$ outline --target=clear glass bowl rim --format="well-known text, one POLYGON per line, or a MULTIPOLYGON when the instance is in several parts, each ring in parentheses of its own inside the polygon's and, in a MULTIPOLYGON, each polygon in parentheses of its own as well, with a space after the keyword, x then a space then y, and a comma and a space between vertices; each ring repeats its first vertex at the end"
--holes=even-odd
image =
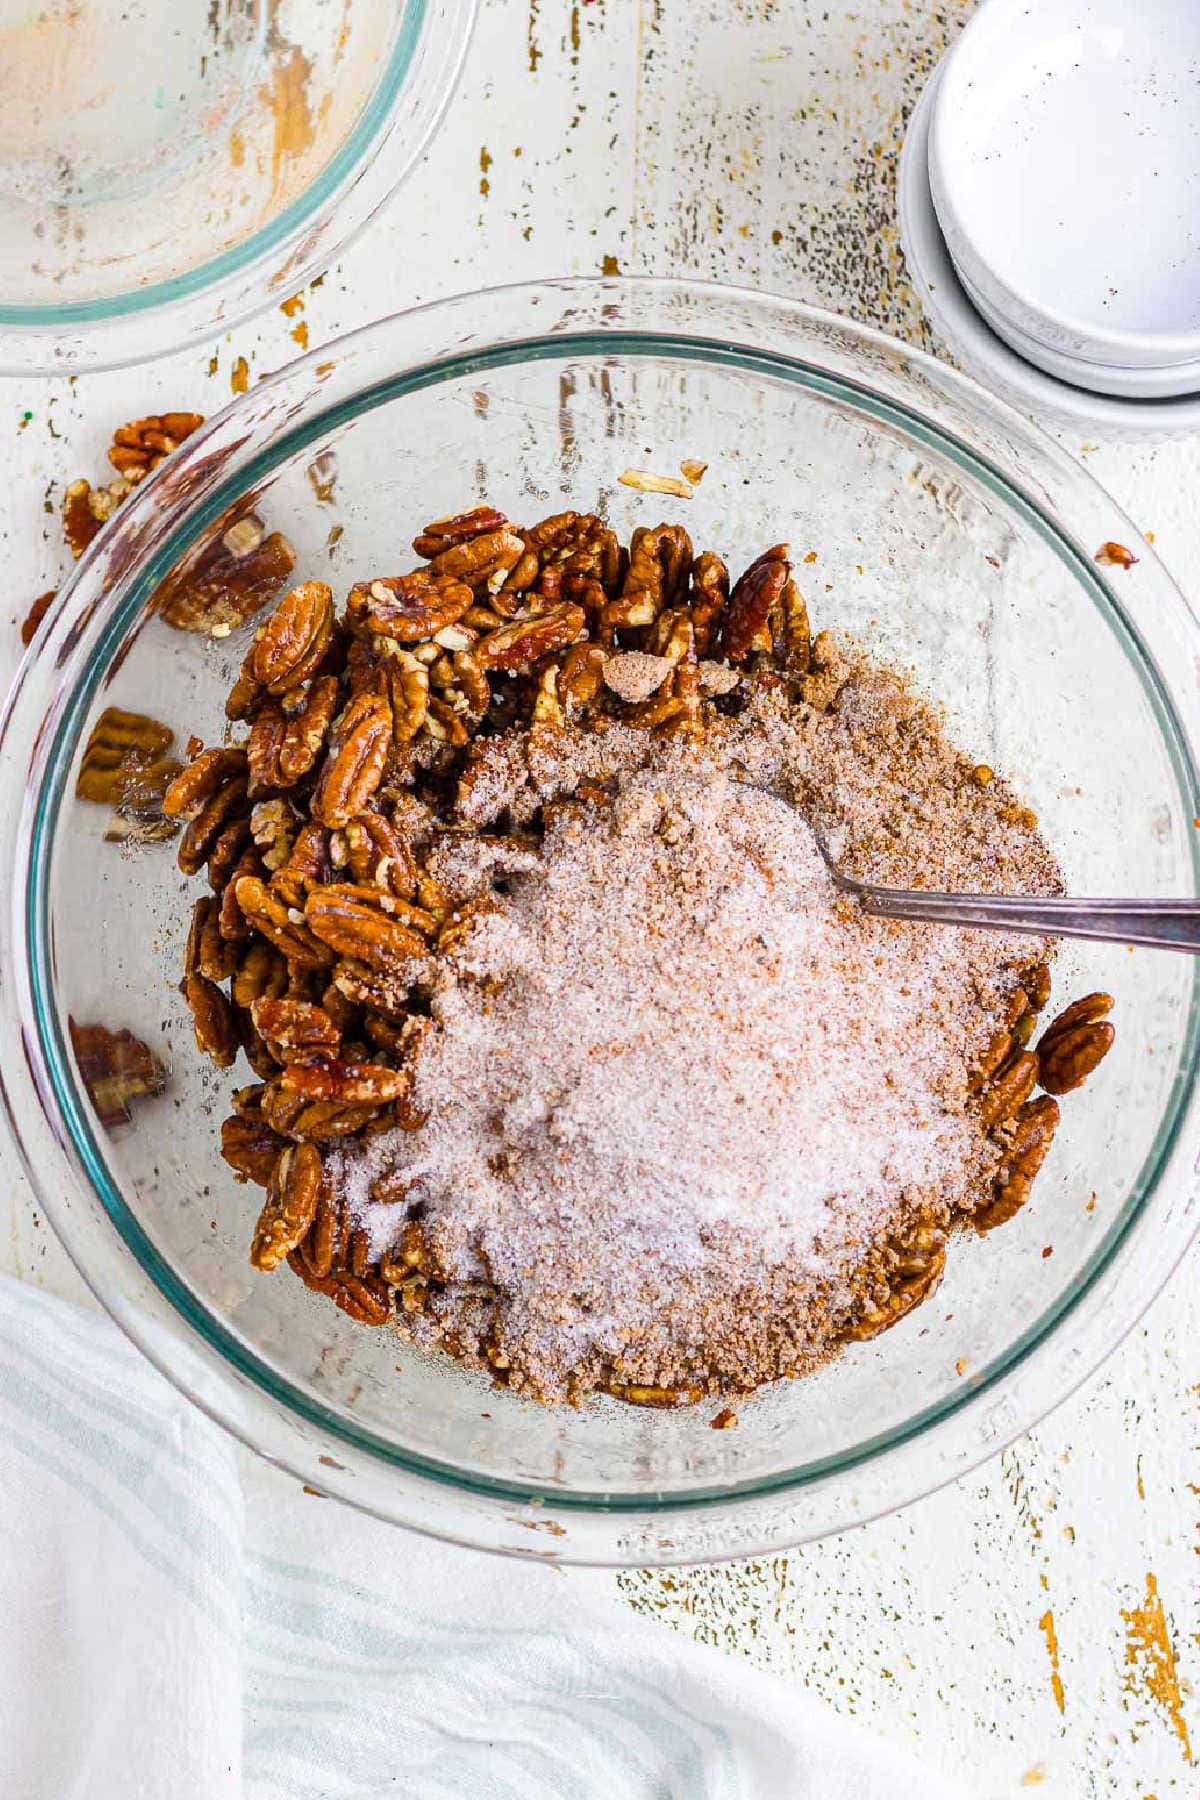
MULTIPOLYGON (((601 315, 603 297, 687 297, 693 316, 727 299, 763 311, 766 332, 773 307, 808 326, 828 329, 925 372, 958 398, 1002 416, 1008 430, 1102 494, 1099 484, 1026 420, 958 372, 868 327, 779 296, 684 280, 611 279, 523 284, 452 297, 377 322, 321 348, 260 384, 257 393, 295 383, 320 360, 353 351, 417 321, 434 327, 446 315, 445 344, 461 345, 464 308, 482 340, 401 366, 286 430, 195 505, 182 501, 167 509, 150 551, 112 582, 106 612, 55 667, 54 729, 37 748, 43 779, 25 798, 29 849, 27 881, 14 884, 14 949, 33 1006, 23 1018, 44 1099, 48 1086, 57 1106, 56 1134, 73 1167, 95 1194, 143 1272, 216 1363, 247 1377, 264 1399, 315 1424, 345 1449, 362 1452, 423 1483, 563 1514, 680 1514, 791 1493, 897 1450, 971 1410, 1055 1335, 1116 1258, 1164 1174, 1193 1097, 1200 1060, 1200 962, 1193 980, 1180 1074, 1150 1155, 1121 1213, 1061 1299, 960 1390, 844 1455, 758 1479, 679 1493, 547 1492, 438 1463, 388 1444, 324 1408, 264 1367, 187 1289, 147 1240, 106 1173, 51 997, 46 857, 79 727, 116 644, 185 543, 281 461, 343 420, 454 375, 523 360, 576 354, 689 356, 789 380, 894 422, 984 482, 1064 559, 1122 640, 1154 707, 1175 767, 1181 804, 1194 812, 1200 783, 1189 740, 1158 667, 1114 588, 1039 501, 952 433, 870 386, 779 350, 686 333, 621 328, 601 315), (575 293, 595 299, 594 317, 561 329, 485 342, 490 298, 526 299, 532 327, 542 296, 575 293)), ((18 690, 35 672, 39 647, 102 592, 94 566, 122 569, 121 547, 154 520, 156 478, 143 486, 65 586, 22 666, 0 724, 0 745, 9 731, 18 690)), ((194 1391, 136 1330, 136 1322, 97 1287, 97 1297, 171 1381, 252 1447, 309 1474, 264 1441, 268 1434, 194 1391)), ((1137 1320, 1188 1245, 1181 1242, 1089 1364, 1014 1420, 1001 1443, 1027 1429, 1077 1386, 1137 1320)), ((245 401, 237 398, 170 460, 179 468, 198 462, 214 435, 236 423, 245 401)), ((45 1175, 29 1168, 35 1188, 70 1254, 72 1233, 45 1175)), ((1161 580, 1194 637, 1196 621, 1160 564, 1161 580)), ((923 1493, 991 1453, 979 1447, 959 1466, 916 1489, 923 1493)), ((1192 881, 1200 894, 1200 846, 1191 842, 1192 881)), ((323 1485, 361 1503, 321 1471, 323 1485)), ((439 1535, 459 1535, 433 1520, 423 1527, 439 1535)), ((1135 530, 1112 503, 1107 515, 1135 530)))
POLYGON ((313 253, 298 256, 288 272, 288 293, 301 287, 353 242, 383 203, 416 167, 450 103, 472 38, 480 0, 404 0, 400 24, 387 62, 358 120, 319 175, 289 205, 239 243, 176 276, 102 298, 43 306, 0 304, 0 330, 8 344, 28 333, 27 347, 3 358, 4 372, 39 372, 54 367, 38 349, 50 333, 71 329, 86 335, 88 367, 110 367, 167 353, 220 329, 228 330, 267 305, 273 297, 266 265, 290 242, 298 246, 306 229, 343 208, 348 225, 313 253), (437 45, 418 131, 404 144, 396 140, 397 103, 419 51, 427 44, 437 45), (103 329, 145 321, 145 314, 168 321, 186 304, 205 296, 212 300, 203 317, 190 317, 181 332, 164 331, 163 340, 136 348, 123 337, 107 350, 103 329), (371 190, 357 208, 346 207, 349 192, 369 180, 371 190), (228 313, 222 308, 222 296, 232 298, 228 313))

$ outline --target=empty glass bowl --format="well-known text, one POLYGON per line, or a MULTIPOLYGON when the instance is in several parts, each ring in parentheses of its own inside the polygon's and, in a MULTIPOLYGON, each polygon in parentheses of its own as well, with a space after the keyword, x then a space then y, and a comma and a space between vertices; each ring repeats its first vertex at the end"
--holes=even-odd
POLYGON ((268 379, 204 427, 121 509, 60 596, 21 672, 6 716, 0 853, 14 876, 0 944, 0 1061, 9 1116, 44 1208, 103 1303, 173 1382, 246 1441, 323 1490, 420 1530, 512 1552, 571 1560, 646 1563, 771 1550, 884 1512, 963 1471, 1037 1420, 1112 1349, 1181 1256, 1195 1229, 1197 971, 1192 958, 1106 946, 1063 948, 1056 990, 1063 999, 1103 986, 1115 994, 1116 1048, 1085 1090, 1064 1102, 1062 1131, 1029 1205, 1001 1231, 955 1243, 939 1293, 884 1336, 850 1348, 820 1374, 738 1402, 735 1429, 710 1430, 716 1403, 665 1415, 607 1401, 549 1411, 343 1316, 284 1271, 262 1276, 246 1260, 260 1191, 239 1186, 218 1156, 217 1130, 232 1082, 198 1057, 177 985, 191 898, 170 845, 105 842, 106 810, 74 795, 82 747, 104 707, 135 709, 214 742, 246 633, 219 640, 177 632, 147 604, 166 575, 228 525, 229 509, 253 494, 256 513, 295 542, 298 577, 327 577, 342 596, 354 580, 409 567, 408 540, 425 521, 485 498, 524 521, 564 507, 601 508, 619 532, 674 516, 738 567, 776 540, 791 540, 815 624, 856 631, 944 704, 963 747, 1014 778, 1037 808, 1077 893, 1197 894, 1197 626, 1150 550, 1129 572, 1096 567, 1095 549, 1133 530, 1094 480, 1015 414, 959 375, 865 328, 768 296, 679 283, 571 281, 462 297, 371 326, 268 379), (135 1031, 169 1066, 167 1090, 106 1130, 88 1098, 71 1049, 69 1020, 135 1031), (643 494, 617 480, 629 465, 672 475, 686 457, 709 465, 691 502, 643 494))
POLYGON ((469 40, 476 0, 220 0, 183 6, 168 0, 0 0, 0 370, 62 371, 141 360, 220 332, 273 300, 283 300, 332 259, 415 164, 448 101, 469 40))

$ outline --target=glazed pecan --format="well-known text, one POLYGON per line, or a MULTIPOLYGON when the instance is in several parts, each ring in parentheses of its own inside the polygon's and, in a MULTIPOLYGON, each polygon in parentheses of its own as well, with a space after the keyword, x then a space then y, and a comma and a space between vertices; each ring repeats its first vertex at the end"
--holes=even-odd
POLYGON ((221 1153, 223 1158, 235 1171, 241 1181, 249 1180, 263 1187, 267 1186, 281 1151, 287 1147, 288 1141, 273 1131, 262 1121, 248 1120, 234 1113, 223 1121, 221 1129, 221 1153))
POLYGON ((418 735, 427 718, 429 695, 429 669, 415 656, 397 647, 378 667, 378 676, 391 708, 393 741, 398 744, 407 743, 418 735))
POLYGON ((1057 1101, 1046 1094, 1025 1102, 1017 1112, 1004 1162, 997 1177, 992 1200, 973 1214, 972 1222, 977 1232, 983 1234, 1010 1220, 1027 1200, 1033 1183, 1049 1151, 1060 1117, 1057 1101))
POLYGON ((574 644, 582 635, 586 627, 586 616, 581 608, 571 603, 563 603, 544 613, 515 619, 482 637, 474 652, 479 668, 509 671, 530 667, 542 658, 574 644))
POLYGON ((73 1049, 80 1075, 102 1126, 106 1129, 132 1122, 132 1102, 161 1094, 167 1085, 165 1066, 145 1042, 127 1029, 113 1031, 99 1023, 81 1024, 70 1018, 69 1028, 73 1049))
POLYGON ((231 781, 246 776, 248 768, 245 748, 229 746, 202 750, 194 757, 169 786, 163 798, 163 810, 169 817, 191 820, 197 817, 214 797, 231 781))
POLYGON ((284 597, 268 620, 259 628, 246 660, 245 669, 258 688, 276 696, 291 692, 315 675, 329 647, 333 628, 333 591, 323 582, 310 581, 299 584, 284 597))
POLYGON ((387 698, 376 692, 363 692, 353 696, 333 725, 326 756, 311 803, 313 817, 331 827, 343 827, 363 810, 380 783, 392 741, 392 712, 387 698))
MULTIPOLYGON (((174 742, 174 731, 150 716, 109 707, 98 718, 87 740, 80 765, 75 791, 79 798, 103 804, 115 804, 119 799, 123 776, 161 765, 161 759, 174 742)), ((163 811, 169 811, 164 794, 163 811)))
POLYGON ((113 482, 111 491, 103 489, 96 491, 86 479, 80 478, 71 483, 64 492, 61 516, 64 536, 74 559, 79 560, 123 498, 132 490, 132 484, 123 481, 113 482))
POLYGON ((1063 1010, 1043 1033, 1036 1047, 1040 1084, 1049 1094, 1062 1095, 1080 1087, 1112 1047, 1115 1037, 1114 1027, 1105 1017, 1113 1005, 1112 996, 1101 991, 1082 998, 1063 1010))
POLYGON ((327 882, 333 873, 331 832, 328 827, 311 820, 296 834, 288 860, 272 875, 270 886, 272 894, 286 906, 301 909, 310 887, 327 882))
POLYGON ((510 529, 503 527, 452 544, 438 553, 429 563, 429 571, 436 581, 450 580, 467 583, 474 590, 494 591, 503 585, 504 580, 522 557, 525 547, 523 539, 510 529))
MULTIPOLYGON (((238 882, 243 879, 261 880, 266 876, 256 846, 246 842, 221 892, 220 901, 219 928, 222 936, 235 945, 241 944, 251 937, 254 929, 239 905, 237 897, 238 882)), ((210 878, 213 862, 223 843, 220 838, 209 862, 210 878)), ((244 823, 248 835, 249 823, 247 819, 244 823)))
POLYGON ((408 964, 396 963, 389 971, 355 958, 343 958, 338 961, 333 972, 333 984, 346 1001, 352 1005, 368 1007, 386 1018, 401 1021, 406 1019, 410 985, 407 975, 408 964))
POLYGON ((1052 983, 1049 967, 1044 963, 1039 963, 1033 967, 1024 978, 1024 986, 1030 1005, 1035 1012, 1043 1010, 1050 996, 1052 983))
MULTIPOLYGON (((178 867, 186 874, 195 874, 205 865, 222 835, 234 818, 244 814, 247 802, 247 782, 244 776, 236 776, 225 781, 190 819, 181 837, 177 854, 178 867)), ((176 786, 174 782, 164 798, 164 808, 176 786)))
MULTIPOLYGON (((256 1028, 277 1063, 288 1064, 300 1058, 336 1054, 341 1042, 341 1031, 322 1007, 306 1001, 264 995, 252 1001, 250 1009, 256 1028)), ((350 1098, 345 1095, 313 1095, 314 1098, 350 1098)))
POLYGON ((507 528, 510 523, 503 513, 492 507, 481 505, 471 510, 433 521, 413 541, 413 550, 420 557, 435 558, 452 545, 507 528))
POLYGON ((241 877, 234 884, 236 901, 247 923, 258 932, 288 960, 304 967, 321 967, 333 962, 332 952, 307 928, 302 919, 293 921, 290 909, 268 891, 261 880, 251 877, 241 877))
POLYGON ((337 883, 313 891, 308 898, 304 914, 311 932, 340 957, 353 959, 387 976, 415 957, 423 957, 429 949, 425 933, 432 931, 435 923, 430 914, 395 897, 384 895, 376 888, 337 883))
POLYGON ((572 646, 563 657, 556 684, 556 694, 560 704, 569 711, 584 709, 596 700, 601 688, 608 652, 600 646, 592 643, 581 642, 572 646))
POLYGON ((197 1048, 220 1067, 231 1067, 242 1041, 237 1019, 230 1001, 216 982, 198 972, 185 977, 184 995, 192 1015, 197 1048))
POLYGON ((316 764, 338 705, 338 682, 334 676, 322 676, 315 679, 296 708, 285 713, 285 728, 278 755, 279 785, 292 785, 304 777, 316 764))
POLYGON ((420 642, 460 620, 473 603, 472 587, 448 574, 435 574, 431 568, 422 568, 403 576, 379 579, 353 587, 347 600, 347 614, 351 621, 364 624, 368 630, 402 645, 420 642))
POLYGON ((324 1142, 357 1134, 376 1117, 379 1109, 375 1104, 351 1104, 329 1101, 313 1101, 301 1095, 285 1090, 273 1080, 263 1089, 262 1116, 269 1125, 283 1136, 299 1141, 324 1142))
POLYGON ((313 1222, 322 1180, 322 1166, 320 1154, 311 1143, 289 1144, 279 1153, 268 1185, 266 1200, 255 1229, 250 1255, 253 1264, 264 1271, 272 1270, 296 1249, 313 1222))

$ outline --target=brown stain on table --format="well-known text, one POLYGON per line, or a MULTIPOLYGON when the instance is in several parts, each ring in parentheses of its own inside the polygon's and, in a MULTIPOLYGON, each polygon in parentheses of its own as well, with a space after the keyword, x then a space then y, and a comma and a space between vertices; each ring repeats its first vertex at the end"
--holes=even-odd
POLYGON ((1121 1614, 1126 1626, 1125 1662, 1126 1666, 1125 1687, 1129 1693, 1141 1693, 1161 1709, 1179 1739, 1187 1763, 1193 1762, 1189 1732, 1183 1713, 1183 1702, 1174 1649, 1155 1574, 1147 1573, 1145 1598, 1140 1606, 1123 1609, 1121 1614))

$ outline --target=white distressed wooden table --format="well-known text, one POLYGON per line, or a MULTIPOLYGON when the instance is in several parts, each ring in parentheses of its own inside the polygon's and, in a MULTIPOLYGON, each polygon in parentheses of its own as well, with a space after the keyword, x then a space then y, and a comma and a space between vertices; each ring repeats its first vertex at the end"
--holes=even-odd
MULTIPOLYGON (((930 342, 906 279, 893 214, 894 175, 906 115, 932 65, 971 9, 949 0, 862 0, 856 11, 828 0, 485 0, 464 80, 424 168, 291 317, 277 311, 232 336, 139 371, 54 382, 0 381, 5 602, 0 619, 0 678, 17 660, 17 627, 28 600, 66 572, 55 512, 64 481, 99 468, 113 425, 139 412, 222 405, 243 357, 251 378, 377 315, 465 287, 566 272, 688 273, 779 290, 880 324, 917 342, 930 342)), ((1200 1310, 1192 1262, 1102 1374, 1049 1422, 971 1478, 887 1521, 765 1563, 615 1578, 629 1604, 675 1628, 771 1667, 961 1777, 981 1800, 1040 1792, 1069 1799, 1158 1800, 1200 1791, 1200 1487, 1200 1310)), ((1200 439, 1151 451, 1070 442, 1129 511, 1200 602, 1200 439)), ((79 1299, 83 1287, 36 1211, 4 1148, 0 1267, 79 1299)))

